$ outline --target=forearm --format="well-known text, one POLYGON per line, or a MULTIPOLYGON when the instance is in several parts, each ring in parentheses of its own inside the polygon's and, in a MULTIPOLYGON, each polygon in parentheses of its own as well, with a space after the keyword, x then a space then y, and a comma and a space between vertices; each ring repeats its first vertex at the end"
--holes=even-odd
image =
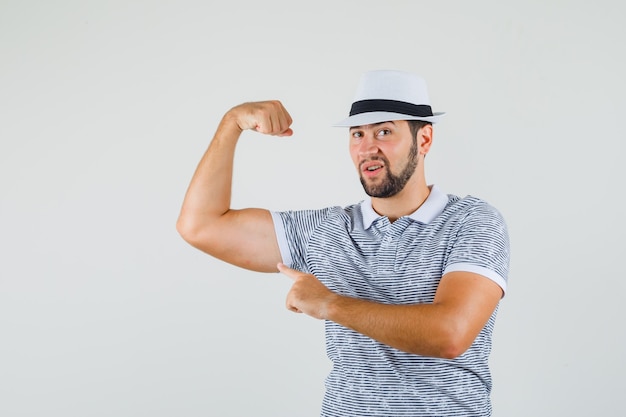
POLYGON ((296 270, 279 263, 277 267, 279 271, 291 278, 294 282, 287 296, 287 308, 292 311, 304 313, 313 317, 332 321, 400 350, 421 355, 448 358, 454 358, 462 354, 470 347, 493 313, 502 295, 502 290, 497 283, 478 274, 461 271, 447 273, 442 277, 432 303, 405 305, 392 305, 348 297, 332 292, 313 275, 296 270))
POLYGON ((471 344, 464 335, 464 330, 461 320, 444 304, 389 305, 337 295, 327 304, 327 319, 352 329, 385 344, 406 352, 429 356, 448 358, 453 358, 464 352, 471 344))
POLYGON ((202 229, 205 225, 225 214, 230 209, 234 154, 238 139, 242 131, 234 120, 226 115, 222 120, 207 150, 199 163, 193 176, 185 196, 178 221, 177 226, 181 233, 193 234, 195 230, 202 229))

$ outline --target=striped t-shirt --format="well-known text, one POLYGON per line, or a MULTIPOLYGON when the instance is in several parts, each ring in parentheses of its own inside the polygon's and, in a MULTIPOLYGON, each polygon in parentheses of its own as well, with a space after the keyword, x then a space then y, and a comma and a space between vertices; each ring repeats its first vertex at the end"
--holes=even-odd
MULTIPOLYGON (((509 263, 509 243, 506 225, 499 212, 483 200, 470 196, 463 198, 445 194, 433 185, 429 197, 416 212, 392 222, 375 213, 369 200, 345 207, 333 207, 317 210, 288 211, 272 213, 283 262, 291 267, 314 275, 331 290, 342 295, 389 304, 431 303, 442 275, 452 271, 468 271, 480 274, 496 282, 505 290, 509 263)), ((378 416, 489 416, 491 412, 490 393, 492 385, 488 362, 496 313, 495 311, 470 348, 459 357, 449 360, 406 353, 330 321, 325 324, 327 354, 332 362, 332 369, 326 380, 326 388, 321 415, 327 417, 378 416)))

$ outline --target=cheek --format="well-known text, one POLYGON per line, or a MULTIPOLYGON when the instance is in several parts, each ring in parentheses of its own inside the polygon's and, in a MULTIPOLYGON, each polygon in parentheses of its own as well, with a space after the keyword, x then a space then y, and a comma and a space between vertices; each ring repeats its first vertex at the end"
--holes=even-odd
POLYGON ((353 162, 353 163, 356 167, 358 164, 358 149, 356 146, 352 145, 349 146, 349 151, 350 157, 353 162))

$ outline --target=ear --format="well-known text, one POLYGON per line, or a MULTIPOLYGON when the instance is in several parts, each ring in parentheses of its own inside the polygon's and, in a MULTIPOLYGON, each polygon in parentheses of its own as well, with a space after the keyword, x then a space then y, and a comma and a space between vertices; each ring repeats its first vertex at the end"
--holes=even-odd
POLYGON ((431 124, 424 126, 418 131, 417 138, 419 146, 419 154, 426 155, 429 151, 432 144, 433 136, 433 128, 431 124))

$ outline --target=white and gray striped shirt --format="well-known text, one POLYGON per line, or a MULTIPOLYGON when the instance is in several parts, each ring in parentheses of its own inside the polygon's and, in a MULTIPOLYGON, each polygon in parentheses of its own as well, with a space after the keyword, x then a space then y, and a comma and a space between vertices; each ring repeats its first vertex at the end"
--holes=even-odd
MULTIPOLYGON (((331 290, 340 294, 388 304, 411 304, 432 302, 441 276, 450 271, 468 271, 478 273, 496 282, 505 291, 509 264, 509 242, 506 224, 498 211, 483 200, 470 196, 463 198, 445 194, 433 185, 429 197, 415 213, 398 219, 392 223, 375 213, 369 199, 354 205, 313 210, 289 211, 272 213, 283 262, 291 267, 314 275, 331 290)), ((321 415, 325 417, 380 416, 491 416, 490 392, 492 383, 488 363, 495 311, 470 348, 456 359, 448 360, 405 353, 330 321, 326 322, 326 339, 327 353, 333 365, 326 381, 326 390, 321 415)))

